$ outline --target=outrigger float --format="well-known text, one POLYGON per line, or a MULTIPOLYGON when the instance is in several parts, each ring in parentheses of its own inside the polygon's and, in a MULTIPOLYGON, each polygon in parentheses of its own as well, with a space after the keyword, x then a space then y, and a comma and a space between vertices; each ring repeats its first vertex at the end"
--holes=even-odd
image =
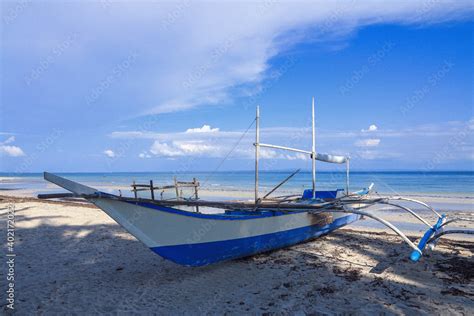
POLYGON ((132 184, 133 197, 109 194, 50 173, 44 172, 45 179, 71 192, 70 194, 42 194, 40 198, 80 197, 88 200, 101 209, 129 232, 153 251, 164 258, 184 266, 203 266, 226 260, 249 256, 271 250, 290 246, 313 239, 365 217, 380 222, 401 237, 412 250, 410 257, 412 261, 418 261, 426 247, 433 247, 441 236, 449 234, 474 234, 473 230, 445 230, 448 224, 459 221, 474 221, 469 218, 451 218, 439 213, 427 204, 413 199, 396 196, 392 197, 370 197, 373 186, 354 192, 349 191, 349 157, 317 153, 315 144, 314 99, 312 109, 312 147, 310 151, 261 143, 259 126, 260 118, 258 106, 254 122, 256 126, 255 151, 255 199, 251 201, 212 201, 199 199, 198 192, 199 182, 195 179, 191 182, 180 182, 176 180, 173 185, 158 187, 151 184, 132 184), (309 155, 312 162, 312 189, 305 190, 301 196, 285 196, 272 198, 269 196, 298 172, 290 175, 261 198, 259 192, 259 151, 261 147, 291 151, 309 155), (375 205, 389 205, 407 212, 429 228, 417 245, 391 223, 365 209, 375 205), (320 161, 346 165, 346 188, 332 191, 316 191, 316 161, 320 161), (410 208, 399 204, 409 202, 427 209, 437 217, 437 223, 431 224, 410 208), (163 199, 163 193, 159 199, 155 199, 155 190, 163 192, 168 189, 176 190, 176 199, 163 199), (193 198, 183 198, 179 191, 183 187, 190 187, 194 189, 193 198), (215 208, 224 210, 218 214, 201 212, 205 208, 215 208), (138 191, 150 191, 151 198, 142 198, 138 196, 138 191))

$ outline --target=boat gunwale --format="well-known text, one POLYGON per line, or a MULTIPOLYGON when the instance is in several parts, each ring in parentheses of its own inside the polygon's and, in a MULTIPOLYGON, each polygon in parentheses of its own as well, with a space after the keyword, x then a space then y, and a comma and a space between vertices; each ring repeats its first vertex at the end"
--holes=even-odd
POLYGON ((138 201, 132 198, 131 200, 125 199, 120 200, 126 203, 137 205, 142 207, 149 208, 156 210, 170 213, 178 215, 187 216, 191 217, 204 219, 225 220, 247 220, 265 218, 270 218, 280 216, 296 214, 303 213, 308 213, 308 210, 294 210, 286 212, 283 210, 268 210, 264 208, 260 209, 263 211, 267 211, 268 213, 256 215, 238 215, 222 213, 214 214, 193 212, 167 206, 159 205, 155 204, 150 201, 138 201))
MULTIPOLYGON (((265 205, 258 207, 259 210, 269 212, 267 214, 253 215, 237 215, 221 213, 216 214, 202 213, 183 210, 162 204, 163 201, 148 199, 129 197, 117 196, 113 194, 98 191, 92 195, 83 195, 84 198, 92 200, 97 200, 101 199, 112 200, 140 206, 145 208, 149 208, 178 215, 204 219, 223 220, 247 220, 265 218, 271 218, 281 216, 304 213, 314 217, 315 213, 311 213, 312 209, 304 208, 309 205, 307 203, 303 204, 301 209, 285 209, 285 204, 279 205, 278 209, 265 205)), ((233 208, 230 202, 228 210, 244 210, 238 207, 233 208)), ((329 210, 325 209, 327 213, 329 210)))
POLYGON ((302 213, 307 213, 314 216, 316 214, 311 214, 306 210, 287 210, 283 209, 275 210, 263 207, 259 208, 260 210, 269 212, 268 213, 256 215, 238 215, 222 213, 213 214, 188 211, 168 206, 156 204, 156 200, 140 199, 136 199, 132 197, 120 197, 103 192, 97 192, 100 193, 86 198, 97 200, 103 199, 108 200, 118 201, 139 206, 169 213, 203 219, 224 220, 247 220, 265 218, 271 218, 279 216, 292 215, 302 213))

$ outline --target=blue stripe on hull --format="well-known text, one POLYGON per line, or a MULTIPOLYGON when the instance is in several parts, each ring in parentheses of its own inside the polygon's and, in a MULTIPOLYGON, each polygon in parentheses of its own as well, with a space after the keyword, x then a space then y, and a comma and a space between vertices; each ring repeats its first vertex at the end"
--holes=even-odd
POLYGON ((359 219, 359 215, 352 214, 337 219, 330 224, 323 226, 309 226, 275 233, 243 238, 213 242, 156 247, 150 249, 164 258, 172 261, 178 264, 188 266, 200 266, 207 265, 221 261, 244 257, 271 250, 290 246, 320 236, 350 223, 359 219))

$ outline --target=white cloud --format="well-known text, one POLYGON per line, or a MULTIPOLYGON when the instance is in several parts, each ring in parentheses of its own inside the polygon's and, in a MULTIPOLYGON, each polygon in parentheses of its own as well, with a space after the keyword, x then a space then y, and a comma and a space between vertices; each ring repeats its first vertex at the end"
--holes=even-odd
POLYGON ((180 149, 184 154, 195 155, 199 155, 206 154, 215 153, 215 151, 220 149, 219 147, 213 146, 204 141, 200 140, 192 140, 188 141, 176 141, 172 143, 175 147, 180 149))
POLYGON ((138 155, 140 159, 141 158, 143 159, 146 158, 151 158, 151 156, 148 152, 144 151, 146 152, 143 152, 138 155))
MULTIPOLYGON (((64 51, 55 62, 64 62, 71 73, 88 72, 87 79, 73 87, 87 97, 91 92, 90 87, 97 87, 120 62, 127 59, 127 55, 136 51, 138 56, 123 73, 127 75, 127 80, 117 80, 108 85, 103 98, 115 95, 112 89, 126 89, 140 107, 124 106, 117 109, 116 102, 102 102, 104 116, 113 111, 126 115, 161 113, 185 110, 199 106, 230 102, 245 91, 254 91, 272 72, 270 60, 302 42, 318 41, 329 45, 343 47, 342 41, 361 28, 368 25, 393 23, 421 25, 458 19, 473 15, 472 1, 367 1, 266 1, 259 3, 250 1, 230 2, 154 1, 130 2, 96 1, 84 4, 77 2, 33 2, 31 10, 22 11, 22 27, 10 28, 3 36, 2 41, 6 56, 14 56, 22 61, 28 69, 37 70, 40 60, 50 55, 56 44, 64 41, 68 34, 76 34, 73 48, 64 51), (125 41, 131 51, 121 50, 110 52, 110 47, 121 46, 125 41), (156 49, 156 43, 160 43, 160 48, 156 49), (102 53, 108 50, 112 55, 102 53), (95 34, 91 39, 87 34, 95 34)), ((5 13, 14 9, 15 2, 5 4, 5 13)), ((50 95, 55 95, 58 91, 52 90, 50 95)))
POLYGON ((219 130, 219 128, 212 128, 208 125, 204 125, 200 128, 191 128, 186 130, 186 133, 203 133, 218 132, 219 130))
POLYGON ((16 157, 25 156, 24 152, 20 147, 6 144, 10 144, 15 141, 15 136, 11 136, 1 143, 0 141, 0 155, 4 155, 12 157, 16 157))
POLYGON ((102 152, 106 155, 106 156, 110 158, 114 158, 116 156, 114 152, 115 151, 110 150, 112 149, 108 149, 102 152))
POLYGON ((16 146, 4 145, 0 145, 0 153, 8 156, 15 157, 24 156, 25 154, 21 148, 16 146))
POLYGON ((235 92, 229 92, 234 87, 255 86, 267 78, 271 72, 269 60, 283 52, 299 42, 325 39, 332 43, 343 40, 359 28, 370 24, 387 23, 430 23, 455 18, 466 13, 469 2, 432 2, 428 5, 416 1, 404 2, 396 1, 379 3, 371 1, 359 1, 356 5, 349 2, 304 1, 300 2, 284 1, 276 2, 258 5, 251 2, 225 3, 204 8, 191 5, 183 11, 183 15, 177 18, 177 22, 166 29, 171 35, 177 31, 183 40, 170 42, 179 49, 169 49, 176 57, 172 59, 174 68, 172 78, 178 82, 168 82, 167 86, 173 84, 169 92, 177 91, 175 96, 168 92, 169 98, 153 106, 148 112, 153 113, 160 113, 185 110, 206 104, 213 105, 229 101, 235 92), (180 52, 188 52, 180 45, 193 47, 193 56, 179 56, 180 52), (220 25, 210 31, 208 25, 220 25), (203 25, 202 20, 210 21, 203 25), (182 89, 186 92, 183 97, 182 89))
MULTIPOLYGON (((317 134, 318 150, 323 153, 352 156, 354 160, 359 159, 385 159, 428 160, 441 150, 452 153, 453 157, 460 159, 470 159, 473 147, 474 131, 471 127, 472 120, 427 124, 394 130, 384 129, 368 134, 359 130, 352 131, 332 130, 318 130, 317 134), (386 146, 380 146, 382 138, 386 146), (406 141, 409 136, 410 141, 406 141)), ((109 137, 117 139, 136 139, 137 143, 142 142, 150 155, 179 158, 184 156, 219 157, 225 157, 242 137, 239 144, 228 158, 254 159, 254 134, 251 129, 243 138, 243 130, 237 131, 224 131, 220 130, 212 133, 190 133, 182 132, 160 133, 148 131, 126 131, 110 133, 109 137)), ((311 130, 306 127, 274 127, 261 129, 261 142, 304 149, 309 149, 311 141, 311 130)), ((302 160, 309 158, 303 154, 290 154, 284 151, 268 151, 262 153, 262 159, 271 159, 302 160)))
POLYGON ((170 142, 172 143, 161 142, 157 140, 152 145, 149 151, 156 156, 167 157, 192 156, 200 156, 202 155, 217 156, 222 152, 222 147, 211 145, 201 140, 174 141, 170 142))
POLYGON ((372 126, 371 124, 367 130, 363 129, 360 131, 365 132, 373 132, 377 131, 378 127, 374 124, 372 124, 372 126))
POLYGON ((301 153, 297 153, 292 155, 287 155, 285 156, 287 160, 307 160, 309 159, 309 155, 301 153))
MULTIPOLYGON (((474 130, 474 119, 465 121, 439 122, 441 123, 419 125, 407 128, 401 128, 396 130, 390 129, 376 130, 377 137, 387 137, 394 138, 409 137, 411 138, 415 136, 424 137, 456 136, 462 133, 472 134, 474 130)), ((147 131, 116 131, 109 134, 108 137, 119 139, 155 139, 164 141, 181 140, 186 140, 190 138, 190 133, 180 132, 162 133, 147 131)), ((261 139, 272 138, 292 138, 307 141, 311 136, 311 129, 308 127, 289 127, 279 126, 281 127, 261 128, 261 139)), ((317 139, 354 139, 367 137, 365 130, 361 131, 323 130, 317 129, 317 139)), ((225 139, 229 141, 240 138, 244 131, 225 131, 219 130, 211 134, 212 139, 225 139)), ((206 133, 195 133, 191 135, 194 138, 209 139, 210 135, 206 133)), ((253 129, 247 133, 246 137, 250 139, 254 138, 253 129)))
POLYGON ((15 141, 15 136, 11 136, 8 138, 3 142, 1 143, 3 144, 7 144, 11 143, 15 141))
POLYGON ((182 156, 185 154, 177 148, 166 143, 162 143, 158 141, 155 141, 152 145, 149 151, 153 154, 157 156, 164 157, 171 157, 182 156))
POLYGON ((259 157, 262 159, 275 159, 280 158, 280 154, 278 153, 274 150, 266 148, 261 148, 261 149, 259 153, 259 157))
POLYGON ((379 145, 380 141, 380 139, 363 139, 355 142, 355 146, 360 147, 375 147, 379 145))

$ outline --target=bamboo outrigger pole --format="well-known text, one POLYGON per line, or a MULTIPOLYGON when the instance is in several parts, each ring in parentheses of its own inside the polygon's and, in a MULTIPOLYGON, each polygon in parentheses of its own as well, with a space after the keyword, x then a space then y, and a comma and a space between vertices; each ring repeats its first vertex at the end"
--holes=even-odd
POLYGON ((349 176, 350 160, 348 155, 346 158, 346 195, 349 195, 349 176))
POLYGON ((315 198, 316 196, 315 191, 316 193, 316 168, 315 164, 316 160, 315 141, 315 117, 314 100, 314 96, 312 99, 312 156, 312 197, 315 198))
POLYGON ((258 202, 259 196, 258 190, 259 188, 259 174, 258 176, 259 170, 259 164, 258 166, 259 160, 259 110, 259 106, 257 106, 256 111, 256 128, 255 149, 255 204, 259 203, 258 202))

